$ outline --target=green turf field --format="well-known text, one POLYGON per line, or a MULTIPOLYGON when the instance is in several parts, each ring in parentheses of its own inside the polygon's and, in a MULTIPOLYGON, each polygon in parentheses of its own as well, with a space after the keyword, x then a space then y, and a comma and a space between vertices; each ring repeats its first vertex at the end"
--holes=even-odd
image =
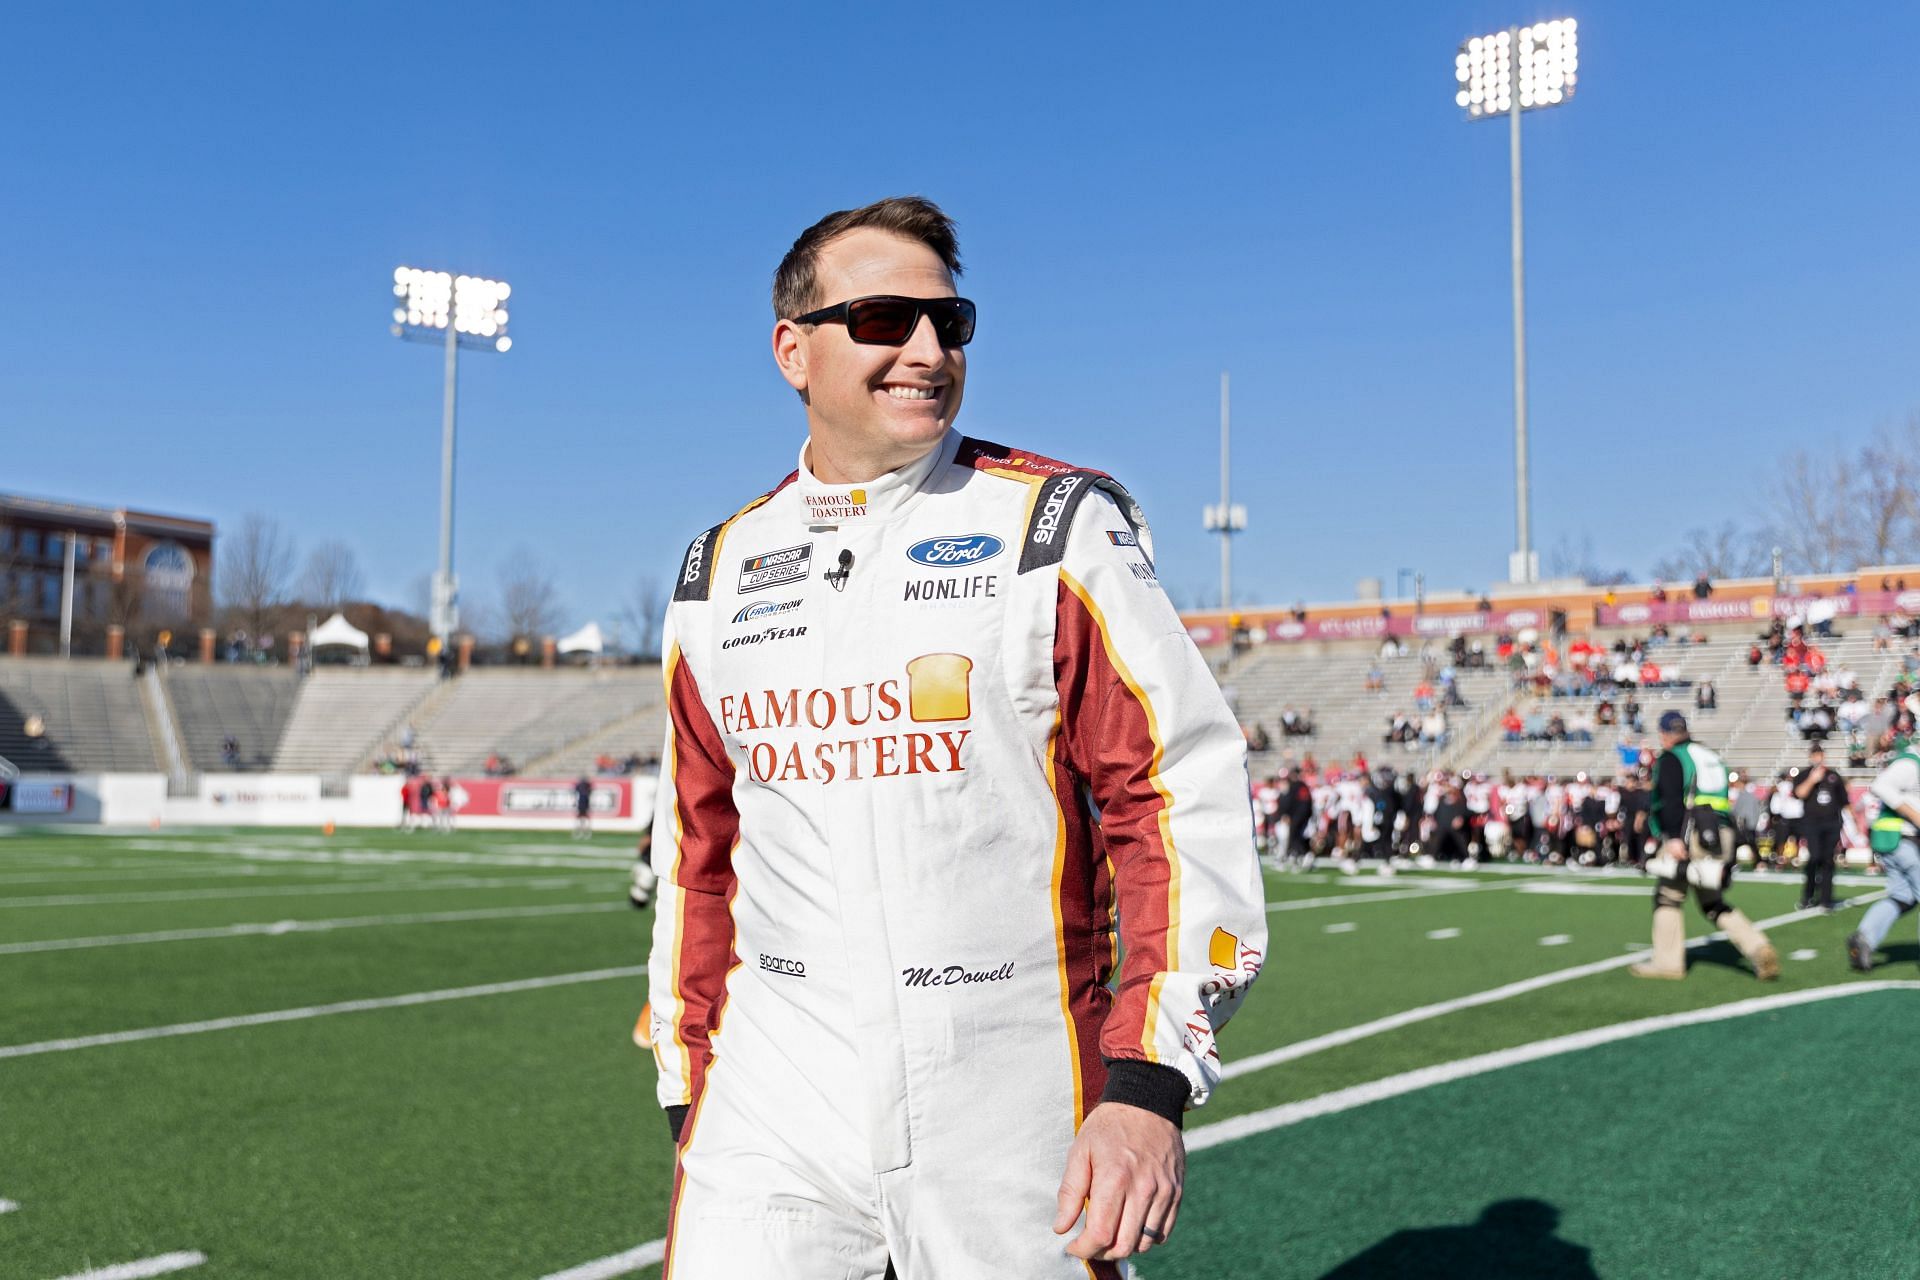
MULTIPOLYGON (((492 1278, 655 1276, 672 1154, 652 1096, 652 1061, 631 1044, 651 917, 625 905, 628 840, 516 834, 166 832, 130 836, 30 833, 0 836, 0 1278, 46 1280, 142 1262, 119 1276, 492 1278)), ((1189 1197, 1173 1240, 1139 1264, 1144 1280, 1205 1277, 1920 1276, 1920 1195, 1907 1097, 1920 1049, 1920 974, 1910 916, 1869 980, 1846 971, 1841 943, 1858 914, 1800 917, 1791 884, 1739 883, 1734 900, 1770 926, 1786 965, 1782 982, 1761 987, 1723 943, 1700 947, 1686 984, 1636 982, 1621 967, 1647 930, 1649 887, 1641 880, 1511 874, 1355 876, 1269 874, 1273 942, 1267 974, 1223 1039, 1230 1077, 1208 1109, 1189 1118, 1189 1197)))

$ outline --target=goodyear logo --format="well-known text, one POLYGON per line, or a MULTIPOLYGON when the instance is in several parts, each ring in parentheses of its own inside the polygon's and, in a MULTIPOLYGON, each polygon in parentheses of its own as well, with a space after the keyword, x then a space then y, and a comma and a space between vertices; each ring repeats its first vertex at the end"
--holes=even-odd
POLYGON ((1005 547, 1000 538, 987 534, 973 534, 931 538, 915 543, 906 550, 908 558, 917 563, 931 567, 963 567, 979 563, 998 555, 1005 547))

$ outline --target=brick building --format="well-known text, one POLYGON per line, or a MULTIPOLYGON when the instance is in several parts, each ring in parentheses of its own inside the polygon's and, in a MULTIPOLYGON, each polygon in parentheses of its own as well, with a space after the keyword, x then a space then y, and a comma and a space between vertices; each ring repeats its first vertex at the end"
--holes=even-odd
POLYGON ((124 639, 149 646, 160 631, 170 631, 183 640, 212 625, 213 522, 191 518, 0 494, 0 623, 4 623, 6 652, 17 654, 59 653, 69 547, 73 552, 72 629, 73 653, 118 655, 124 639))

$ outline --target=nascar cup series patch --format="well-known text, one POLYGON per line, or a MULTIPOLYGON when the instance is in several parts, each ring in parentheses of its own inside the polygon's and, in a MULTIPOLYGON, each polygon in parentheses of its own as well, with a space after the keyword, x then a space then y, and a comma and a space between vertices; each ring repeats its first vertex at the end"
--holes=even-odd
POLYGON ((810 543, 746 557, 741 564, 738 591, 743 594, 805 579, 808 573, 812 548, 810 543))

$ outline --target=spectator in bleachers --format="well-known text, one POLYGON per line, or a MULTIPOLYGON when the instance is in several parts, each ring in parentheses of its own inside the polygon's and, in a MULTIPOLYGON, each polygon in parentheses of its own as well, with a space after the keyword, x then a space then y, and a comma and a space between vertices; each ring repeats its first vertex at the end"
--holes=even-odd
POLYGON ((1364 685, 1364 690, 1369 693, 1380 693, 1385 691, 1385 681, 1384 674, 1376 663, 1369 668, 1366 674, 1364 685))
POLYGON ((1614 704, 1610 699, 1603 697, 1596 703, 1594 715, 1596 724, 1600 726, 1611 727, 1617 723, 1617 712, 1614 704))
POLYGON ((228 769, 237 769, 239 765, 240 749, 237 739, 230 734, 223 738, 221 748, 221 758, 223 766, 228 769))
POLYGON ((1503 740, 1510 743, 1518 743, 1524 741, 1526 736, 1526 724, 1516 708, 1509 708, 1502 719, 1503 740))
POLYGON ((1705 600, 1711 598, 1713 591, 1713 585, 1707 573, 1703 571, 1697 576, 1692 589, 1693 597, 1697 600, 1705 600))
POLYGON ((1710 679, 1703 679, 1695 687, 1695 701, 1696 709, 1700 711, 1712 711, 1717 710, 1717 692, 1710 679))

